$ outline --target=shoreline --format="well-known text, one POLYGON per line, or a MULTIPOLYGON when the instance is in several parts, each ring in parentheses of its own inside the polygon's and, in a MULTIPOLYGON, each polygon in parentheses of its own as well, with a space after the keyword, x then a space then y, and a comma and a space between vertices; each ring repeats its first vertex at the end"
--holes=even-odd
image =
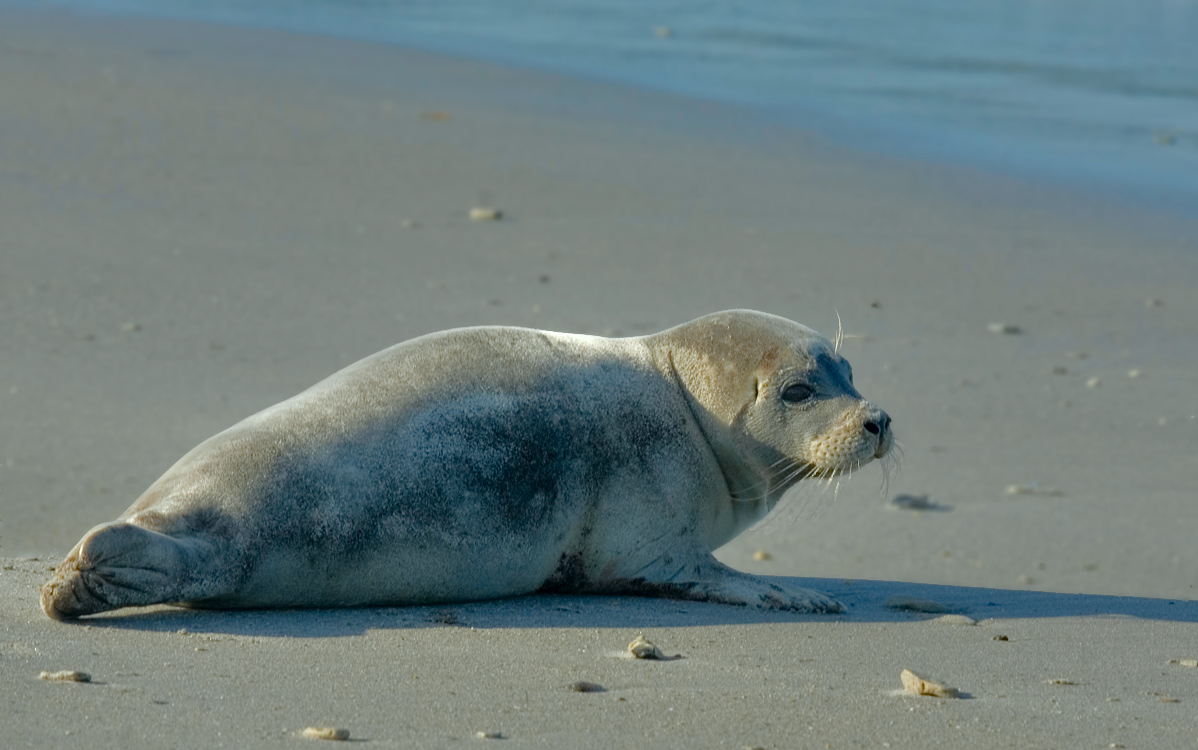
MULTIPOLYGON (((391 26, 380 32, 335 12, 323 18, 323 26, 312 20, 295 20, 296 14, 241 13, 218 9, 201 12, 144 8, 84 8, 62 5, 60 12, 89 13, 98 17, 155 20, 167 23, 208 25, 412 51, 578 81, 584 85, 634 89, 646 95, 677 98, 750 112, 757 121, 771 121, 780 127, 813 133, 847 151, 871 153, 881 157, 973 170, 982 174, 1053 186, 1058 191, 1077 192, 1094 200, 1133 204, 1145 210, 1163 211, 1180 218, 1192 218, 1198 203, 1198 186, 1185 168, 1168 168, 1157 155, 1172 154, 1172 163, 1190 158, 1188 149, 1176 149, 1177 139, 1188 143, 1192 135, 1159 123, 1151 150, 1132 157, 1128 149, 1145 148, 1127 140, 1086 145, 1014 126, 1018 133, 989 132, 977 123, 953 129, 936 123, 930 113, 897 111, 883 121, 863 113, 847 114, 830 93, 811 101, 763 98, 760 91, 749 97, 708 85, 685 85, 676 69, 672 74, 636 73, 612 59, 606 68, 571 59, 548 59, 544 53, 522 53, 511 39, 458 37, 428 29, 423 32, 391 26), (1084 154, 1097 148, 1105 157, 1084 154)), ((1143 122, 1124 124, 1127 129, 1143 129, 1143 122)))

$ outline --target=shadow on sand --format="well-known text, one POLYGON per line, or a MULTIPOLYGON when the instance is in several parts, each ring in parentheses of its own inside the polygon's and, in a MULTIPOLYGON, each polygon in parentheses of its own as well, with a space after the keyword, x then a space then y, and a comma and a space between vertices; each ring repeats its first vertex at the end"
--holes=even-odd
POLYGON ((1123 617, 1180 622, 1198 622, 1198 601, 1022 591, 864 580, 776 578, 831 594, 847 607, 842 615, 807 615, 763 612, 725 605, 629 597, 538 595, 491 601, 420 606, 343 609, 245 610, 205 610, 168 607, 129 609, 74 621, 94 627, 161 632, 219 633, 246 636, 313 638, 355 636, 374 630, 454 626, 478 628, 649 628, 807 622, 900 622, 926 619, 948 613, 967 615, 975 620, 1062 617, 1123 617), (944 612, 930 613, 891 608, 895 599, 923 599, 943 606, 944 612))

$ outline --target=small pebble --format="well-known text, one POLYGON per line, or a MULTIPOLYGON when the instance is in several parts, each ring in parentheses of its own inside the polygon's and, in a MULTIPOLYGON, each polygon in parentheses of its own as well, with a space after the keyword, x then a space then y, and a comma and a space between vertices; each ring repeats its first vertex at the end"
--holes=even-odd
POLYGON ((948 625, 969 626, 977 626, 977 621, 965 615, 953 614, 948 614, 930 620, 930 622, 948 625))
POLYGON ((1014 324, 1000 323, 992 323, 987 326, 987 328, 990 332, 998 334, 1015 335, 1020 334, 1022 331, 1020 327, 1014 324))
POLYGON ((473 221, 499 221, 502 217, 502 212, 497 208, 475 207, 469 211, 469 219, 473 221))
POLYGON ((673 33, 671 28, 667 26, 659 26, 654 28, 654 35, 659 38, 665 39, 671 37, 673 33))
POLYGON ((1009 640, 1008 636, 1004 635, 998 635, 993 637, 993 640, 998 641, 1005 641, 1003 642, 1009 641, 1009 640))
POLYGON ((1022 585, 1030 585, 1034 583, 1034 579, 1031 577, 1026 575, 1022 575, 1017 578, 1017 582, 1022 585))
POLYGON ((66 682, 81 682, 86 683, 91 682, 91 675, 87 673, 73 670, 52 671, 41 671, 38 678, 42 680, 66 682))
POLYGON ((888 598, 884 603, 884 607, 894 610, 906 611, 930 614, 939 614, 948 612, 948 607, 933 600, 917 597, 900 595, 888 598))
POLYGON ((634 658, 641 659, 664 660, 665 656, 661 649, 646 639, 642 635, 638 635, 628 646, 628 651, 634 658))
POLYGON ((1088 355, 1085 352, 1073 350, 1065 351, 1066 356, 1070 358, 1079 360, 1086 359, 1088 355))
POLYGON ((605 688, 601 684, 585 681, 578 681, 567 685, 567 688, 572 691, 582 693, 592 693, 605 692, 605 688))
POLYGON ((1060 497, 1064 495, 1062 491, 1051 488, 1043 488, 1033 485, 1010 485, 1005 489, 1007 495, 1031 495, 1051 497, 1060 497))
POLYGON ((1086 387, 1094 389, 1101 386, 1101 379, 1097 377, 1091 377, 1085 382, 1086 387))
POLYGON ((927 511, 946 510, 946 508, 931 500, 927 494, 922 495, 900 494, 894 497, 887 503, 887 507, 892 509, 918 511, 927 511))
POLYGON ((1053 375, 1064 375, 1068 374, 1067 368, 1063 366, 1054 366, 1051 371, 1053 375))
POLYGON ((772 554, 767 551, 763 550, 756 550, 753 554, 753 559, 760 561, 767 561, 772 559, 772 554))
POLYGON ((1180 660, 1170 660, 1169 663, 1172 664, 1176 664, 1183 667, 1194 668, 1198 668, 1198 659, 1182 659, 1180 660))
POLYGON ((902 670, 901 679, 904 689, 909 693, 944 698, 959 698, 959 691, 955 688, 948 687, 944 685, 918 676, 909 670, 902 670))
POLYGON ((304 737, 310 739, 340 741, 348 740, 350 736, 349 730, 341 728, 323 727, 307 727, 300 733, 304 737))
POLYGON ((1138 369, 1131 369, 1127 371, 1127 377, 1133 379, 1141 377, 1142 371, 1138 369))
POLYGON ((143 328, 139 323, 135 322, 127 322, 122 326, 122 330, 126 332, 134 332, 139 331, 143 328))
POLYGON ((489 732, 479 731, 474 735, 478 739, 504 739, 502 733, 498 732, 489 732))
POLYGON ((1159 307, 1163 305, 1163 303, 1160 299, 1154 298, 1148 298, 1143 303, 1145 307, 1150 308, 1159 307))
POLYGON ((421 226, 417 221, 409 219, 402 219, 400 223, 401 228, 410 230, 419 228, 421 226))

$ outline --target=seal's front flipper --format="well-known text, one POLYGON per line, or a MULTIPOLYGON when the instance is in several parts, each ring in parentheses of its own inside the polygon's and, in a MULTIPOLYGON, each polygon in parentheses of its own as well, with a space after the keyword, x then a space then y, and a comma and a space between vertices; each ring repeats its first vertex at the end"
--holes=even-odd
POLYGON ((685 563, 669 556, 656 561, 637 573, 634 577, 608 582, 602 586, 602 593, 647 596, 718 603, 761 609, 826 614, 840 613, 844 610, 838 602, 820 593, 799 587, 767 581, 725 566, 710 555, 703 556, 685 563))
POLYGON ((177 602, 211 597, 224 592, 220 582, 204 578, 205 569, 212 571, 213 544, 194 538, 181 540, 124 522, 118 521, 94 527, 58 567, 50 581, 41 587, 41 603, 46 615, 58 621, 125 607, 177 602))

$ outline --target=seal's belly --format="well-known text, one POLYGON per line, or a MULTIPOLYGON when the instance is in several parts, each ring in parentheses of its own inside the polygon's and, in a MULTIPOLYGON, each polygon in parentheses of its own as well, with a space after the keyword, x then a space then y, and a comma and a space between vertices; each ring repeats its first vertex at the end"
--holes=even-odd
POLYGON ((393 604, 492 598, 534 592, 549 578, 586 528, 584 517, 603 492, 603 485, 625 465, 637 462, 635 446, 646 434, 628 435, 637 425, 590 418, 580 404, 564 404, 560 391, 553 397, 492 395, 463 399, 419 413, 396 425, 380 425, 314 451, 281 460, 259 490, 253 517, 266 521, 260 529, 249 528, 244 581, 232 595, 211 603, 226 606, 393 604))

